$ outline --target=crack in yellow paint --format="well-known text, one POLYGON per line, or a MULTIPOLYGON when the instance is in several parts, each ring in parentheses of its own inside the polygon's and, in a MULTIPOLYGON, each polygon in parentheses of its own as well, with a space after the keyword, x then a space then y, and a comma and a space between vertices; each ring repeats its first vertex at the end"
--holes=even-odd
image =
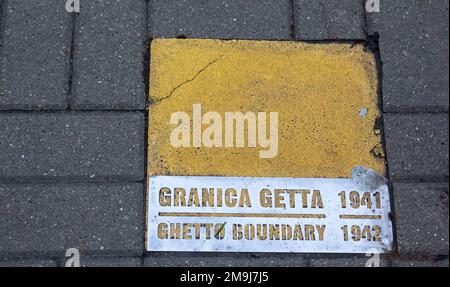
POLYGON ((207 70, 210 66, 214 64, 221 59, 219 58, 209 63, 203 68, 198 71, 193 78, 189 79, 178 85, 173 89, 170 92, 170 94, 163 98, 158 100, 159 103, 161 101, 172 96, 177 90, 181 88, 185 85, 193 81, 201 74, 207 70))

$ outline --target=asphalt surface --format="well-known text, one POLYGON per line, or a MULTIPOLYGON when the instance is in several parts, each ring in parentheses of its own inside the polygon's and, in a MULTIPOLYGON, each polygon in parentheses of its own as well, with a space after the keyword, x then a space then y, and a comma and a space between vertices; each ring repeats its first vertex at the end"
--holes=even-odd
POLYGON ((382 0, 381 13, 366 13, 362 0, 321 1, 311 0, 83 0, 80 15, 67 14, 63 1, 0 0, 0 266, 64 266, 65 249, 79 246, 84 266, 365 266, 365 256, 293 254, 183 254, 164 253, 148 254, 144 253, 146 152, 146 114, 148 82, 148 44, 152 38, 187 38, 293 40, 355 42, 365 43, 377 53, 381 78, 380 91, 390 184, 393 196, 396 247, 393 253, 383 257, 383 266, 448 266, 449 243, 448 210, 449 141, 448 130, 449 82, 448 67, 448 0, 382 0))

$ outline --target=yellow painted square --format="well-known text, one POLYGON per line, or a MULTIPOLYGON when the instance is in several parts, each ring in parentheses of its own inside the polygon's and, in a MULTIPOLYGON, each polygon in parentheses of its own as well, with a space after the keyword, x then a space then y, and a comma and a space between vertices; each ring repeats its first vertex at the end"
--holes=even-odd
POLYGON ((374 54, 365 51, 363 45, 337 44, 312 44, 296 42, 200 40, 186 39, 155 39, 151 45, 148 170, 148 175, 208 176, 283 177, 310 178, 350 178, 354 166, 365 166, 385 175, 385 162, 383 156, 380 133, 375 126, 380 114, 377 101, 377 75, 374 54), (170 124, 171 114, 181 111, 189 113, 192 117, 193 104, 201 104, 203 113, 211 111, 220 113, 231 112, 277 112, 279 116, 279 131, 278 154, 275 158, 259 158, 259 148, 182 148, 174 148, 169 139, 175 126, 170 124))

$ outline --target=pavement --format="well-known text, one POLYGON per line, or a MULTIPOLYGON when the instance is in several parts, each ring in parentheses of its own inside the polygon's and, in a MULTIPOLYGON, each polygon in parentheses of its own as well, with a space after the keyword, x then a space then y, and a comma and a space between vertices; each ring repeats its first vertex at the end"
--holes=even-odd
POLYGON ((74 247, 80 248, 82 266, 363 266, 368 259, 363 255, 288 254, 186 253, 148 253, 144 252, 146 175, 149 69, 148 45, 153 38, 189 38, 305 41, 316 42, 362 43, 377 54, 383 135, 388 165, 388 175, 394 210, 395 250, 382 258, 382 266, 448 266, 449 244, 449 127, 448 0, 382 0, 380 13, 367 13, 362 0, 103 0, 81 1, 81 14, 68 14, 61 0, 0 0, 0 266, 65 266, 65 250, 74 247))

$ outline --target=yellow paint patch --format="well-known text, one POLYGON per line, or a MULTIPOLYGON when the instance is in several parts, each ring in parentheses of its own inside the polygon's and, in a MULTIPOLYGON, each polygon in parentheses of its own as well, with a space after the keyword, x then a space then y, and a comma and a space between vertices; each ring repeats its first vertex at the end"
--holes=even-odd
POLYGON ((152 41, 151 50, 149 133, 148 176, 161 175, 244 176, 266 177, 349 178, 354 166, 364 166, 385 174, 384 158, 374 156, 374 148, 380 155, 381 141, 380 134, 374 131, 379 112, 377 101, 377 76, 374 56, 364 50, 361 45, 352 46, 348 44, 311 44, 292 42, 159 39, 152 41), (186 112, 192 117, 193 104, 201 104, 203 114, 211 111, 223 114, 227 112, 279 112, 279 133, 278 156, 266 159, 259 157, 260 148, 182 148, 173 147, 170 140, 171 133, 176 126, 169 124, 173 112, 186 112))

